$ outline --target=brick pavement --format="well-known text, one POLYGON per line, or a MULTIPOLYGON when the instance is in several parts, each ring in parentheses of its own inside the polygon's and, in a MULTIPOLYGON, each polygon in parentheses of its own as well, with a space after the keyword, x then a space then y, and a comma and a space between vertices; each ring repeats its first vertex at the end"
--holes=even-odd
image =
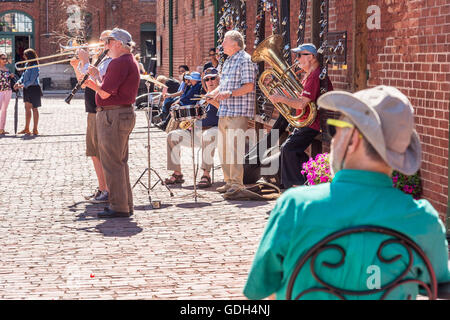
MULTIPOLYGON (((139 184, 134 189, 135 215, 130 219, 98 220, 95 213, 103 210, 103 205, 85 203, 83 196, 93 190, 97 185, 92 163, 85 156, 85 135, 86 117, 82 100, 75 98, 70 106, 63 103, 63 95, 58 97, 46 97, 40 112, 40 136, 25 138, 10 134, 0 139, 0 165, 1 169, 0 188, 0 299, 243 299, 242 291, 251 262, 267 219, 267 215, 275 202, 224 201, 213 189, 200 190, 198 203, 194 206, 190 149, 184 150, 182 162, 188 167, 186 182, 183 188, 173 188, 175 197, 171 198, 164 187, 157 185, 152 193, 152 200, 162 200, 163 209, 151 210, 148 202, 147 191, 139 184)), ((134 183, 147 166, 146 147, 147 136, 145 114, 138 111, 136 126, 130 140, 130 181, 134 183)), ((164 178, 168 176, 166 164, 165 132, 152 128, 151 164, 164 178)), ((7 131, 13 132, 14 100, 8 108, 7 131)), ((23 103, 19 102, 19 131, 23 126, 24 116, 23 103)), ((217 169, 214 187, 222 185, 222 171, 217 169)), ((156 182, 156 176, 152 176, 152 182, 156 182)))

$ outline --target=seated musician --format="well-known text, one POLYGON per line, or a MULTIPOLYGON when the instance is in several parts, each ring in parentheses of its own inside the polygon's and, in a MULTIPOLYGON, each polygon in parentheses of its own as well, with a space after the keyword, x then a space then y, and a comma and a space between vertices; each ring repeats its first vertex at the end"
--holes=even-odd
MULTIPOLYGON (((344 91, 328 92, 318 99, 318 105, 322 108, 340 113, 339 119, 328 119, 329 130, 331 137, 330 166, 334 175, 332 182, 313 186, 292 188, 284 193, 271 213, 247 280, 244 293, 249 299, 262 299, 275 293, 277 299, 285 299, 288 282, 298 260, 306 251, 330 234, 346 228, 367 225, 374 225, 395 230, 409 237, 420 246, 432 264, 438 284, 450 281, 448 258, 448 244, 446 240, 446 229, 437 212, 427 200, 414 200, 412 196, 393 187, 391 176, 393 169, 408 175, 416 174, 421 162, 421 147, 419 137, 414 127, 413 107, 406 96, 394 87, 379 86, 352 94, 344 91)), ((372 234, 361 234, 348 236, 339 243, 346 252, 344 264, 337 268, 331 268, 317 262, 316 269, 319 277, 335 287, 350 290, 368 290, 367 282, 371 274, 366 272, 368 267, 375 265, 380 268, 380 289, 401 275, 408 264, 408 253, 399 246, 387 246, 385 257, 402 256, 396 263, 383 263, 376 256, 382 239, 372 234)), ((312 287, 320 287, 308 267, 299 273, 294 288, 293 297, 312 287)), ((419 288, 419 283, 409 283, 398 287, 388 295, 389 299, 407 299, 408 295, 415 298, 419 288)), ((406 280, 412 277, 429 284, 425 263, 419 259, 414 258, 406 280)), ((336 250, 327 250, 318 255, 318 260, 334 263, 338 261, 336 250)), ((305 295, 307 299, 331 299, 332 295, 316 291, 305 295)), ((379 299, 382 293, 375 291, 365 299, 379 299)))
POLYGON ((176 100, 172 95, 178 92, 179 86, 180 88, 180 83, 176 79, 170 78, 161 75, 159 76, 158 76, 156 80, 166 85, 167 87, 162 89, 162 93, 163 103, 161 110, 161 112, 156 116, 162 121, 164 121, 167 117, 169 115, 169 111, 170 107, 176 100))
POLYGON ((198 96, 202 93, 201 74, 198 72, 192 72, 184 77, 188 80, 190 85, 186 90, 181 96, 179 101, 178 104, 182 106, 185 105, 195 105, 197 102, 197 100, 192 100, 199 97, 198 96))
MULTIPOLYGON (((281 182, 284 188, 289 188, 293 186, 303 185, 306 181, 305 177, 301 174, 303 162, 308 161, 308 156, 305 151, 320 132, 320 118, 318 113, 313 123, 309 127, 296 128, 286 140, 281 147, 281 182)), ((315 103, 320 95, 320 81, 319 77, 321 72, 319 62, 317 58, 317 52, 316 47, 312 44, 304 44, 296 48, 291 50, 297 54, 296 61, 299 65, 306 73, 305 77, 302 83, 304 90, 300 93, 300 97, 289 97, 277 94, 268 97, 274 103, 283 103, 292 108, 297 109, 298 116, 306 106, 311 102, 315 103)), ((327 77, 328 85, 327 91, 334 90, 331 82, 327 77)), ((308 116, 307 113, 302 120, 308 116)))
MULTIPOLYGON (((162 121, 157 125, 161 130, 165 131, 170 120, 171 116, 169 112, 172 105, 178 103, 180 99, 187 91, 191 86, 191 81, 186 78, 189 74, 187 71, 182 74, 181 78, 181 82, 178 87, 176 92, 172 93, 167 92, 164 96, 165 98, 162 108, 161 112, 159 116, 162 121)), ((184 70, 182 67, 180 70, 184 70)))
MULTIPOLYGON (((202 162, 201 169, 204 171, 198 185, 201 188, 207 188, 211 186, 210 170, 213 164, 214 154, 217 142, 218 127, 217 129, 218 121, 217 110, 219 106, 218 102, 208 98, 206 109, 207 115, 205 119, 195 121, 195 132, 194 143, 201 146, 202 150, 202 162)), ((171 177, 165 180, 165 184, 176 184, 184 182, 180 162, 180 146, 191 146, 191 137, 192 131, 179 129, 170 132, 167 137, 167 170, 173 170, 171 177)), ((214 68, 210 68, 205 71, 203 79, 206 84, 208 92, 210 92, 219 86, 218 70, 214 68)))

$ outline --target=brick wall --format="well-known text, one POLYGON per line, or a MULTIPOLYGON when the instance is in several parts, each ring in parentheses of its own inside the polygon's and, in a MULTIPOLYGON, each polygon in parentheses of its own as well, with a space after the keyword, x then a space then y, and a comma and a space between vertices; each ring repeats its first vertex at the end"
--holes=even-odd
POLYGON ((450 48, 448 44, 450 39, 450 5, 448 1, 432 0, 422 0, 418 1, 374 1, 381 7, 381 29, 369 31, 369 48, 368 61, 370 69, 369 87, 381 84, 394 86, 406 94, 414 106, 415 112, 416 127, 421 139, 423 155, 421 170, 422 179, 424 186, 424 197, 428 199, 444 218, 446 211, 448 199, 448 157, 450 82, 450 48))
MULTIPOLYGON (((130 32, 137 45, 136 50, 140 52, 140 29, 142 23, 156 23, 156 1, 126 0, 128 1, 108 0, 48 0, 48 20, 47 17, 47 5, 46 1, 35 1, 31 3, 2 2, 0 9, 0 14, 5 11, 14 10, 21 11, 31 16, 34 21, 34 46, 39 56, 46 56, 54 54, 59 51, 59 44, 67 44, 61 42, 59 38, 54 36, 46 36, 47 33, 55 32, 60 35, 67 31, 67 26, 66 22, 69 16, 66 9, 71 5, 75 4, 92 14, 92 39, 97 39, 103 30, 118 27, 125 29, 130 32)), ((70 85, 70 77, 74 76, 70 69, 64 73, 65 67, 57 67, 46 70, 42 69, 43 76, 58 79, 57 86, 65 87, 70 85)))
MULTIPOLYGON (((369 87, 383 84, 397 87, 410 99, 414 107, 416 126, 423 146, 423 160, 421 172, 424 189, 424 198, 428 199, 438 211, 444 221, 448 202, 448 166, 450 79, 450 5, 447 0, 421 0, 411 1, 389 0, 371 0, 368 5, 378 5, 381 10, 381 29, 368 31, 368 53, 369 87)), ((183 7, 184 13, 180 10, 178 23, 174 25, 174 66, 184 63, 193 68, 206 60, 207 51, 213 44, 213 12, 209 11, 204 14, 208 17, 196 15, 195 19, 191 18, 190 0, 179 0, 179 5, 183 7)), ((348 70, 334 70, 330 67, 329 73, 335 89, 350 91, 352 86, 352 39, 353 35, 352 24, 353 0, 329 0, 329 32, 340 31, 347 31, 347 52, 348 70)), ((257 1, 247 1, 247 52, 253 52, 254 34, 257 1)), ((290 26, 292 48, 296 45, 300 1, 291 1, 290 26)), ((158 27, 158 34, 163 36, 163 63, 159 73, 168 74, 168 28, 158 27)), ((308 0, 305 42, 311 41, 311 11, 312 1, 308 0)), ((167 24, 168 1, 158 1, 158 26, 162 25, 162 10, 165 5, 167 24)), ((266 36, 271 34, 269 17, 266 13, 266 36)), ((205 1, 206 7, 212 8, 211 1, 205 1)))
MULTIPOLYGON (((208 52, 210 48, 214 47, 214 7, 212 1, 204 1, 204 9, 200 10, 200 1, 195 1, 195 16, 192 15, 192 0, 173 0, 173 60, 174 76, 177 76, 176 72, 178 65, 188 65, 191 70, 201 67, 208 61, 208 52)), ((168 75, 169 73, 169 24, 168 20, 169 12, 169 0, 158 1, 157 30, 158 36, 162 37, 163 48, 162 59, 162 64, 158 69, 158 73, 168 75)), ((158 47, 160 46, 158 41, 158 47)))

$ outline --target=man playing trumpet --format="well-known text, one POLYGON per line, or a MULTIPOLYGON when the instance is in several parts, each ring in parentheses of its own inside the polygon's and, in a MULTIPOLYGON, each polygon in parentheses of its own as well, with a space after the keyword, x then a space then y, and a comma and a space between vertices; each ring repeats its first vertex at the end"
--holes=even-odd
MULTIPOLYGON (((203 172, 201 179, 198 185, 201 188, 207 188, 211 186, 211 180, 210 173, 213 163, 215 148, 217 143, 218 123, 217 109, 219 108, 219 102, 212 99, 206 99, 207 106, 205 110, 207 114, 206 118, 202 120, 196 120, 194 123, 195 129, 194 144, 201 144, 202 150, 202 163, 201 168, 203 172)), ((187 130, 179 129, 170 132, 167 137, 167 169, 174 171, 170 178, 166 179, 165 184, 171 184, 180 183, 184 182, 180 162, 180 146, 191 146, 191 138, 192 130, 187 130)), ((205 71, 203 80, 206 84, 208 93, 217 88, 219 84, 218 70, 214 68, 210 68, 205 71)))
MULTIPOLYGON (((281 147, 281 181, 284 188, 289 188, 293 186, 303 185, 305 182, 305 177, 301 174, 302 164, 308 160, 308 155, 304 152, 312 142, 315 137, 320 133, 320 118, 319 113, 312 124, 308 127, 296 128, 283 144, 281 147)), ((304 89, 299 97, 289 97, 277 94, 268 96, 272 103, 282 103, 292 108, 297 109, 297 115, 301 114, 302 110, 311 102, 315 103, 320 95, 320 65, 317 56, 317 50, 314 44, 304 44, 291 50, 297 55, 296 60, 300 68, 304 70, 306 74, 302 83, 304 89)), ((327 91, 332 91, 333 87, 331 82, 327 77, 328 85, 327 91)), ((306 113, 304 118, 309 117, 306 113)))

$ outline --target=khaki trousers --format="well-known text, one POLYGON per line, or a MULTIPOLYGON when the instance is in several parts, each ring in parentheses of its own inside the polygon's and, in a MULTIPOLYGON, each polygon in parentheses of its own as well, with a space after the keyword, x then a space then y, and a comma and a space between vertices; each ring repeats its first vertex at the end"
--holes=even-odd
POLYGON ((248 128, 248 117, 220 117, 218 125, 219 130, 218 149, 225 182, 229 185, 238 188, 243 188, 243 179, 244 169, 243 165, 245 153, 245 132, 248 128))
MULTIPOLYGON (((191 147, 191 131, 179 129, 170 132, 167 137, 167 170, 181 172, 181 165, 180 160, 181 146, 191 147)), ((202 150, 202 160, 201 169, 209 172, 211 170, 214 160, 214 156, 217 140, 218 128, 214 127, 204 130, 200 127, 196 127, 194 141, 195 146, 201 146, 202 150)))
POLYGON ((96 121, 98 140, 99 157, 103 168, 107 186, 110 191, 109 195, 110 209, 122 212, 130 212, 133 208, 133 199, 129 176, 128 158, 129 148, 128 144, 130 135, 135 125, 136 117, 133 108, 122 108, 113 110, 97 112, 96 121))

